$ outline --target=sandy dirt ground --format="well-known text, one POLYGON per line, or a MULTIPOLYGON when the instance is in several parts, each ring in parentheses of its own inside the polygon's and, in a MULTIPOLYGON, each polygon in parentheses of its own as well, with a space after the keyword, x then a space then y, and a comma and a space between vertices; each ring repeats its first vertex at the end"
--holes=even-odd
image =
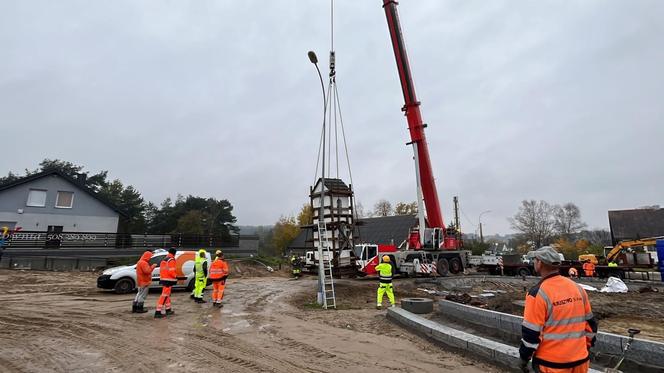
MULTIPOLYGON (((159 321, 153 318, 154 305, 159 293, 151 292, 147 300, 151 313, 133 315, 130 311, 133 295, 117 295, 96 289, 96 274, 13 271, 0 271, 0 366, 3 372, 191 372, 216 371, 241 372, 456 372, 501 372, 501 369, 437 346, 387 321, 384 312, 373 309, 376 284, 368 281, 342 280, 338 282, 339 310, 322 310, 315 307, 315 280, 308 278, 294 281, 282 276, 258 277, 246 275, 229 280, 223 309, 193 303, 186 291, 173 291, 173 305, 176 315, 159 321)), ((416 291, 416 285, 403 282, 403 294, 416 291)))

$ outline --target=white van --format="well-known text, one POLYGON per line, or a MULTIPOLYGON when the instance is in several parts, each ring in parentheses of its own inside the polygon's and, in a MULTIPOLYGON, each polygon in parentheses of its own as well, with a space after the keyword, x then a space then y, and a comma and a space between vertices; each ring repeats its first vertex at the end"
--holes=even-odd
MULTIPOLYGON (((112 289, 119 294, 132 292, 136 287, 136 264, 133 265, 114 267, 104 270, 97 280, 97 287, 104 289, 112 289)), ((176 256, 176 268, 178 281, 174 288, 185 288, 189 290, 193 290, 195 280, 193 271, 195 259, 198 254, 197 250, 195 251, 177 251, 176 256)), ((157 265, 152 274, 152 282, 149 288, 160 288, 159 282, 160 264, 169 251, 160 249, 154 251, 149 263, 157 265)), ((211 257, 210 253, 206 252, 206 260, 210 269, 211 257)))

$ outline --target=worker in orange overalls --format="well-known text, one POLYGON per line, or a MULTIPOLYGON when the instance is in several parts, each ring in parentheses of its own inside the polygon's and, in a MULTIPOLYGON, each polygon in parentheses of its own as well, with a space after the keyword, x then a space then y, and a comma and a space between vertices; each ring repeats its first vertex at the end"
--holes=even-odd
POLYGON ((595 264, 593 263, 592 263, 589 259, 584 262, 583 267, 584 273, 586 277, 594 277, 595 268, 595 264))
POLYGON ((568 276, 571 278, 578 278, 578 272, 576 268, 572 267, 570 267, 568 271, 568 276))
POLYGON ((224 256, 222 250, 217 250, 215 254, 215 259, 212 263, 210 267, 210 274, 209 278, 213 285, 212 301, 214 307, 223 307, 221 302, 223 298, 224 294, 225 284, 229 272, 227 263, 224 260, 224 256))
POLYGON ((160 262, 160 283, 162 286, 162 292, 157 304, 154 317, 159 318, 165 317, 163 311, 165 311, 165 315, 171 315, 175 313, 171 308, 171 294, 172 286, 177 283, 176 260, 175 261, 176 249, 174 248, 170 248, 165 258, 160 262))
POLYGON ((532 359, 532 364, 536 371, 543 373, 587 373, 589 369, 589 350, 594 344, 597 331, 597 322, 593 315, 588 297, 584 289, 573 281, 559 274, 560 256, 551 246, 545 246, 533 252, 535 271, 542 276, 541 280, 527 293, 522 328, 522 338, 519 351, 521 359, 521 370, 528 373, 528 362, 532 359))
POLYGON ((132 313, 144 313, 148 311, 144 307, 144 301, 146 300, 149 290, 149 286, 152 280, 152 273, 157 264, 150 265, 149 262, 152 257, 152 252, 148 250, 143 253, 136 265, 136 276, 137 280, 136 284, 137 288, 137 294, 132 306, 132 313))

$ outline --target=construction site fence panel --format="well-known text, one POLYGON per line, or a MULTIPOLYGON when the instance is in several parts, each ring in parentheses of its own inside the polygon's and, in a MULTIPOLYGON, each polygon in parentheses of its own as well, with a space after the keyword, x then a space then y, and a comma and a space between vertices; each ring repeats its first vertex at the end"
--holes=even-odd
POLYGON ((96 271, 101 269, 107 267, 109 263, 108 259, 102 258, 86 258, 64 257, 34 256, 23 256, 17 257, 7 256, 3 256, 0 262, 0 268, 4 269, 27 270, 62 271, 96 271))
POLYGON ((90 232, 61 232, 57 233, 33 231, 18 231, 2 237, 5 248, 115 248, 132 248, 143 247, 147 248, 190 247, 239 247, 240 239, 251 239, 255 236, 245 236, 233 235, 229 237, 223 236, 174 233, 160 234, 141 234, 90 232))

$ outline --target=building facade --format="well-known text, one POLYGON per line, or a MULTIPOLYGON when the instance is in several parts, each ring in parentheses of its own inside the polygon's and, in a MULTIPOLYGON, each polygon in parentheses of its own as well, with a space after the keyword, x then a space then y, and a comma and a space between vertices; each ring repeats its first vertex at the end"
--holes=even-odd
POLYGON ((12 230, 19 227, 24 231, 58 233, 62 232, 111 233, 117 232, 120 218, 122 214, 116 207, 104 201, 92 191, 85 186, 82 179, 74 179, 56 170, 52 170, 29 176, 7 184, 0 186, 0 227, 6 226, 12 230))

